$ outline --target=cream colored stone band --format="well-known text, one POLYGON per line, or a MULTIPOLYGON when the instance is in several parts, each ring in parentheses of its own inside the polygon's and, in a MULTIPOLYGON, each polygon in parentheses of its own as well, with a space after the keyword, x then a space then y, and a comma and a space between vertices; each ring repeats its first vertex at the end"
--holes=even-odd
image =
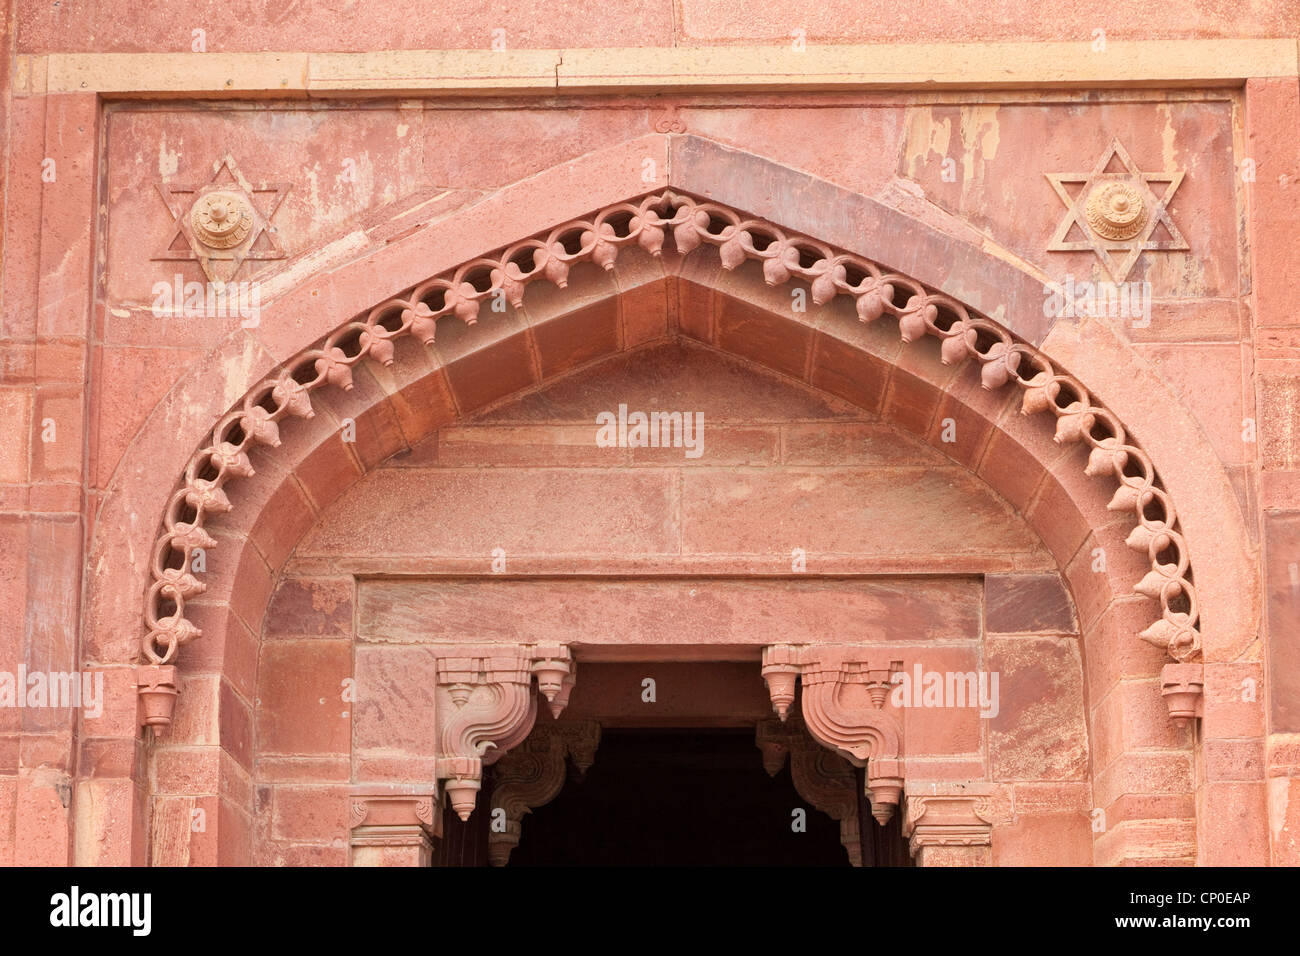
POLYGON ((430 93, 610 93, 731 90, 770 91, 1028 89, 1238 86, 1251 77, 1300 76, 1300 57, 1295 39, 1254 40, 1115 41, 1096 51, 1090 37, 1076 42, 950 43, 810 46, 802 52, 785 45, 494 51, 484 50, 398 51, 371 53, 64 53, 15 56, 14 92, 21 94, 88 92, 119 96, 198 95, 416 95, 430 93))

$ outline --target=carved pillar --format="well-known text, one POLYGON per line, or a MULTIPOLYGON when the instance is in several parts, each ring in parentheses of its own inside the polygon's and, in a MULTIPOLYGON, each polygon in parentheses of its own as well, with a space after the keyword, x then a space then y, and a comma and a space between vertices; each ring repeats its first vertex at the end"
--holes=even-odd
POLYGON ((884 709, 889 694, 892 673, 903 666, 897 661, 867 659, 872 654, 881 654, 867 647, 830 645, 771 645, 763 650, 762 669, 778 717, 785 720, 794 697, 795 676, 802 684, 802 714, 808 731, 818 741, 855 765, 867 767, 867 792, 875 819, 883 825, 891 818, 901 796, 904 782, 902 725, 894 714, 884 709))
POLYGON ((526 740, 498 761, 491 802, 492 816, 488 838, 490 864, 503 867, 521 838, 522 818, 534 808, 550 802, 561 792, 566 779, 566 757, 570 755, 581 774, 592 764, 600 736, 600 727, 595 721, 582 721, 571 725, 538 724, 526 740))
POLYGON ((406 787, 395 785, 358 785, 351 789, 350 825, 351 831, 351 861, 353 866, 428 867, 431 861, 432 841, 441 835, 441 814, 436 813, 437 800, 433 789, 406 787))
POLYGON ((861 830, 859 825, 857 776, 851 764, 828 750, 810 736, 801 720, 796 718, 783 722, 776 720, 759 721, 756 728, 756 744, 762 752, 764 767, 770 776, 776 776, 789 756, 793 783, 799 795, 840 824, 840 839, 853 866, 862 866, 861 830))
POLYGON ((991 846, 992 820, 991 798, 994 787, 988 783, 950 783, 928 782, 915 786, 909 785, 906 796, 903 832, 909 841, 909 850, 919 866, 989 866, 992 862, 991 846))
POLYGON ((481 787, 483 768, 529 736, 536 716, 537 700, 531 685, 534 676, 555 717, 562 711, 572 687, 575 672, 567 646, 555 645, 448 645, 439 653, 436 704, 438 751, 436 773, 454 810, 463 821, 469 819, 481 787))

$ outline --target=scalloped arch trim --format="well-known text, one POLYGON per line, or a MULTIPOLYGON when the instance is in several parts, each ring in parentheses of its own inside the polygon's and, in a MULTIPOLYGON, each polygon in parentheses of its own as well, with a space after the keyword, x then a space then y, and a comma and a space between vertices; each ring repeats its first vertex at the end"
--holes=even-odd
POLYGON ((143 658, 155 665, 173 665, 180 647, 199 637, 201 632, 186 616, 185 603, 206 587, 189 569, 194 550, 218 544, 203 527, 208 516, 233 510, 223 486, 254 474, 247 450, 255 444, 279 446, 279 422, 289 417, 312 418, 311 392, 324 387, 352 389, 352 367, 367 358, 392 366, 395 339, 411 334, 427 346, 434 341, 438 319, 448 315, 473 325, 485 300, 502 295, 516 308, 523 308, 526 286, 542 280, 565 289, 571 265, 584 261, 613 270, 620 250, 634 244, 653 256, 660 255, 668 236, 683 256, 709 245, 717 247, 723 267, 731 271, 748 261, 760 261, 766 284, 779 287, 797 278, 809 283, 814 304, 823 305, 839 295, 853 296, 860 321, 873 322, 888 314, 896 317, 905 344, 929 335, 939 338, 945 365, 977 361, 983 389, 995 390, 1014 383, 1023 390, 1022 412, 1054 414, 1056 443, 1086 442, 1091 449, 1084 473, 1116 482, 1109 509, 1132 514, 1136 522, 1126 544, 1148 555, 1151 568, 1134 590, 1159 602, 1162 614, 1139 635, 1182 663, 1198 659, 1201 646, 1197 600, 1187 549, 1174 507, 1145 451, 1130 439, 1122 422, 1037 348, 957 300, 868 259, 679 191, 659 190, 636 200, 616 203, 441 274, 341 325, 316 345, 299 353, 257 384, 213 428, 208 441, 191 459, 168 502, 151 558, 151 580, 144 613, 143 658))

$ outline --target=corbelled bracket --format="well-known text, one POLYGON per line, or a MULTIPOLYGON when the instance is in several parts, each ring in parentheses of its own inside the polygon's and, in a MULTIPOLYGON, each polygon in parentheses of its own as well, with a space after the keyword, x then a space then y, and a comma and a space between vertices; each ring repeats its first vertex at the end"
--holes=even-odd
POLYGON ((533 691, 534 676, 555 717, 562 711, 573 686, 574 664, 566 645, 502 645, 448 645, 438 657, 436 707, 438 750, 436 777, 441 780, 452 807, 462 820, 467 820, 473 811, 482 782, 483 768, 526 739, 534 727, 538 697, 533 691))
POLYGON ((491 799, 492 815, 488 837, 489 862, 494 866, 504 866, 520 840, 522 832, 522 818, 534 808, 547 804, 560 794, 566 779, 566 757, 571 757, 580 774, 592 765, 600 737, 600 725, 594 721, 581 721, 571 724, 539 723, 523 743, 503 756, 496 765, 494 786, 491 799))
POLYGON ((1171 718, 1175 724, 1181 726, 1203 715, 1204 666, 1201 661, 1166 664, 1162 669, 1161 675, 1162 693, 1171 718))
POLYGON ((764 648, 761 667, 777 716, 784 721, 795 698, 796 677, 802 684, 802 710, 804 722, 812 737, 856 766, 867 767, 866 789, 875 819, 884 826, 900 802, 904 782, 903 735, 900 720, 884 707, 889 695, 892 674, 902 666, 901 662, 868 660, 870 648, 857 646, 777 644, 764 648))
POLYGON ((770 776, 776 776, 789 757, 793 784, 799 795, 840 824, 840 839, 853 866, 862 866, 861 830, 859 825, 857 776, 852 766, 843 758, 825 748, 810 736, 801 720, 795 718, 784 721, 773 719, 761 721, 756 725, 756 744, 762 753, 764 768, 770 776))

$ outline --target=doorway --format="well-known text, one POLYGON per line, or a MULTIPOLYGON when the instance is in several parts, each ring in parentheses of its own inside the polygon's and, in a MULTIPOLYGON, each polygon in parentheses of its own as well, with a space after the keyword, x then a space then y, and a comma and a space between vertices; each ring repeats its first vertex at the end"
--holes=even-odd
MULTIPOLYGON (((570 763, 568 777, 558 797, 524 817, 521 840, 509 858, 509 866, 850 866, 848 851, 841 845, 841 825, 797 793, 788 765, 769 777, 751 729, 733 728, 605 729, 594 764, 582 775, 570 763)), ((444 818, 443 853, 435 852, 435 865, 483 865, 486 854, 469 848, 484 844, 488 814, 476 811, 468 824, 448 813, 444 818)), ((863 799, 859 819, 863 832, 861 856, 865 865, 911 865, 897 818, 884 828, 875 823, 863 799)), ((489 805, 490 773, 478 808, 489 805)))

